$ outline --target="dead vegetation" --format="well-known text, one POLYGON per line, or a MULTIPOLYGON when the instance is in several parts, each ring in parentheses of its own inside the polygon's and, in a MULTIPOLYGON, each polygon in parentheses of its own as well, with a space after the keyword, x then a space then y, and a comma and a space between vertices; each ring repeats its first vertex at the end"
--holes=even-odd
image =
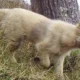
POLYGON ((0 8, 18 8, 16 7, 21 8, 19 7, 27 9, 27 6, 25 2, 23 1, 25 0, 0 0, 0 8))
POLYGON ((0 40, 0 80, 47 80, 52 79, 54 80, 55 77, 53 73, 52 75, 51 67, 50 69, 45 69, 41 67, 37 62, 37 65, 34 61, 34 54, 36 51, 31 43, 27 42, 26 45, 20 47, 20 49, 19 49, 15 52, 11 53, 8 48, 8 45, 5 44, 8 43, 4 40, 0 40), (15 57, 14 55, 15 53, 15 57))
MULTIPOLYGON (((0 80, 56 80, 56 76, 54 72, 53 67, 52 67, 48 69, 46 69, 40 66, 38 62, 37 64, 34 60, 34 58, 37 53, 37 51, 35 49, 33 44, 29 42, 27 42, 16 51, 12 53, 9 51, 7 42, 4 38, 3 40, 2 37, 3 36, 0 36, 0 75, 0 80)), ((78 51, 72 52, 71 56, 66 59, 64 69, 64 74, 66 78, 66 80, 80 80, 80 54, 78 53, 80 53, 79 49, 78 51)), ((2 33, 1 31, 0 34, 0 35, 1 35, 3 34, 2 33)))

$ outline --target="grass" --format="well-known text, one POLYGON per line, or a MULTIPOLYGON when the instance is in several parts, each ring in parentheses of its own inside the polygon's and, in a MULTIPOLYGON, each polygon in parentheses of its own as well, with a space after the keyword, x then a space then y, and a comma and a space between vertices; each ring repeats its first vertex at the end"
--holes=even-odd
POLYGON ((0 0, 0 8, 21 8, 19 7, 27 9, 26 8, 28 9, 28 5, 26 4, 25 4, 24 0, 0 0))
POLYGON ((71 56, 67 58, 65 62, 64 71, 65 71, 67 76, 68 76, 69 80, 80 80, 80 50, 75 50, 77 51, 72 51, 71 56))
POLYGON ((34 55, 33 53, 37 53, 32 44, 28 42, 27 41, 26 45, 22 46, 15 52, 11 53, 9 50, 7 45, 5 44, 8 43, 4 40, 0 40, 0 80, 52 80, 50 79, 54 80, 55 77, 54 74, 53 75, 51 71, 50 73, 50 69, 45 69, 42 67, 37 63, 37 64, 33 61, 34 55))
MULTIPOLYGON (((33 44, 29 42, 25 42, 27 43, 25 44, 19 48, 16 52, 11 53, 8 48, 7 41, 3 40, 5 39, 0 39, 0 80, 56 80, 56 76, 52 68, 52 67, 48 69, 45 69, 38 64, 38 63, 36 64, 33 59, 34 59, 34 58, 37 53, 35 49, 34 48, 33 44)), ((67 58, 66 59, 64 69, 64 73, 67 80, 80 80, 80 53, 79 55, 80 51, 78 50, 73 52, 72 52, 71 56, 67 58)), ((0 38, 2 37, 1 35, 0 38)))

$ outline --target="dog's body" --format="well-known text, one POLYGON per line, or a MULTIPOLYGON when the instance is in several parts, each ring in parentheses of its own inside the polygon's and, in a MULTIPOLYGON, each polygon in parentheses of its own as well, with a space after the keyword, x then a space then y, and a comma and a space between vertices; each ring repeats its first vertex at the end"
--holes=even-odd
POLYGON ((36 13, 22 9, 18 8, 14 8, 16 9, 0 9, 0 27, 3 31, 4 29, 4 36, 9 40, 10 44, 10 49, 12 50, 16 49, 19 45, 22 40, 23 42, 23 38, 24 39, 28 40, 34 43, 36 48, 39 53, 39 56, 41 61, 41 65, 43 65, 45 67, 49 67, 51 62, 50 61, 50 57, 52 53, 53 56, 53 63, 54 63, 56 68, 55 70, 57 74, 61 77, 63 77, 63 67, 64 59, 67 55, 68 54, 67 52, 72 49, 78 47, 76 43, 78 42, 78 43, 80 42, 76 39, 80 36, 77 35, 78 29, 75 25, 59 20, 52 20, 45 17, 36 13))

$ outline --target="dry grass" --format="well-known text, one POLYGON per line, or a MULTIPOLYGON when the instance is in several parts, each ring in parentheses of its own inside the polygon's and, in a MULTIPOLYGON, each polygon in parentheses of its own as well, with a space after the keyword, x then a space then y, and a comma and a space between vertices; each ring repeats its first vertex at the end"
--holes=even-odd
POLYGON ((55 76, 54 75, 50 70, 51 70, 51 68, 49 69, 45 69, 38 64, 38 63, 36 64, 33 59, 34 57, 34 53, 36 53, 36 51, 31 43, 27 42, 26 45, 20 47, 20 49, 19 49, 15 52, 11 53, 9 50, 7 44, 6 46, 6 41, 4 40, 0 40, 0 80, 50 80, 50 79, 54 80, 55 76), (15 53, 15 58, 14 56, 15 53))
POLYGON ((16 7, 20 8, 19 7, 23 8, 27 8, 27 6, 24 1, 25 0, 0 0, 0 8, 18 8, 16 7))
POLYGON ((80 80, 80 50, 75 50, 77 51, 72 51, 71 56, 67 58, 66 59, 65 63, 64 70, 68 76, 69 79, 67 80, 80 80))
MULTIPOLYGON (((54 72, 52 67, 48 69, 45 69, 39 65, 39 64, 34 61, 34 58, 37 53, 35 49, 34 50, 34 45, 32 43, 28 42, 22 46, 15 52, 11 53, 8 48, 7 41, 6 41, 3 39, 1 39, 2 36, 0 36, 0 76, 0 80, 56 80, 56 76, 54 72)), ((65 62, 64 73, 67 80, 80 80, 80 55, 79 53, 80 51, 75 51, 77 52, 72 52, 72 54, 68 59, 67 58, 65 62)))

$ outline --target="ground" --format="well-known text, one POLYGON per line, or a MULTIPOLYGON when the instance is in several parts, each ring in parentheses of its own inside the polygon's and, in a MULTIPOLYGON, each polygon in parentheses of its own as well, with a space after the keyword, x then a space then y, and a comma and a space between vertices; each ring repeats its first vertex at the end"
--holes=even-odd
MULTIPOLYGON (((38 54, 37 53, 35 49, 34 48, 33 44, 29 42, 27 42, 16 51, 12 53, 10 52, 8 48, 7 41, 6 42, 3 38, 2 40, 0 35, 0 80, 56 80, 56 75, 55 75, 53 67, 46 69, 40 66, 39 63, 35 62, 34 61, 34 55, 38 54), (14 59, 14 55, 15 53, 15 57, 14 59), (35 53, 37 54, 34 54, 35 53)), ((79 63, 80 59, 80 55, 79 53, 80 51, 79 51, 72 52, 72 55, 66 59, 64 69, 64 74, 67 80, 80 80, 80 61, 79 63)))

